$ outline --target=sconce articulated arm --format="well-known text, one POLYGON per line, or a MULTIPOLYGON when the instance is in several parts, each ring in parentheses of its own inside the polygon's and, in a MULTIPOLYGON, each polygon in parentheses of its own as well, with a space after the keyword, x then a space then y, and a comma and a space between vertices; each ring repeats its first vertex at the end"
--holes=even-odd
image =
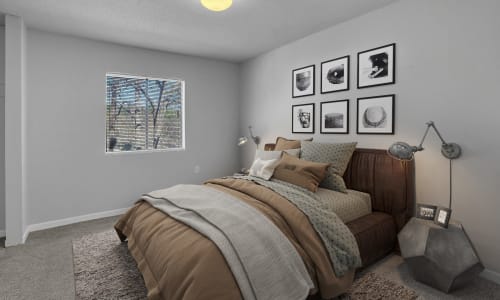
POLYGON ((413 148, 414 152, 424 150, 423 145, 425 139, 431 127, 432 128, 433 128, 442 143, 441 151, 442 155, 449 159, 455 159, 461 156, 461 148, 458 144, 454 143, 448 143, 445 141, 436 127, 433 121, 430 121, 426 123, 427 127, 423 137, 422 138, 420 144, 417 146, 413 148))
POLYGON ((260 144, 260 138, 258 136, 254 136, 252 130, 252 126, 248 126, 249 131, 250 135, 250 136, 254 142, 257 146, 260 144))

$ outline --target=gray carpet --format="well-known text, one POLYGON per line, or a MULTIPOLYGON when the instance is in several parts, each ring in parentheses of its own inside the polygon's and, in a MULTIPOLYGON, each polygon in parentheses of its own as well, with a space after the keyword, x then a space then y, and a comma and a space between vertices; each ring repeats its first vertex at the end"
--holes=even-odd
MULTIPOLYGON (((114 230, 81 237, 73 242, 75 282, 76 294, 78 299, 146 299, 146 290, 142 278, 133 259, 129 253, 126 244, 120 242, 114 230)), ((344 295, 339 299, 394 299, 409 300, 418 298, 415 291, 393 282, 373 272, 366 272, 358 275, 348 295, 344 295)))
POLYGON ((17 300, 38 300, 53 299, 70 300, 75 299, 73 269, 72 239, 92 233, 110 230, 118 217, 111 217, 31 233, 24 245, 5 248, 0 248, 0 299, 17 300))

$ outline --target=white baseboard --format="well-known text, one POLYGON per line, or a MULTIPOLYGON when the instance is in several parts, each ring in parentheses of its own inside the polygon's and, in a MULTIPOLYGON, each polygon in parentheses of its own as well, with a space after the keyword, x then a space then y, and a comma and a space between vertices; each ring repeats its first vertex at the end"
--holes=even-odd
POLYGON ((95 213, 73 217, 57 220, 40 223, 28 225, 23 235, 23 243, 25 242, 29 234, 29 233, 42 230, 63 226, 81 222, 93 220, 108 217, 120 215, 125 213, 129 208, 130 207, 124 208, 95 213))
POLYGON ((486 269, 479 275, 482 277, 489 280, 494 282, 498 284, 500 284, 500 273, 487 269, 486 269))
POLYGON ((2 238, 6 237, 6 233, 5 230, 0 230, 0 238, 2 238))

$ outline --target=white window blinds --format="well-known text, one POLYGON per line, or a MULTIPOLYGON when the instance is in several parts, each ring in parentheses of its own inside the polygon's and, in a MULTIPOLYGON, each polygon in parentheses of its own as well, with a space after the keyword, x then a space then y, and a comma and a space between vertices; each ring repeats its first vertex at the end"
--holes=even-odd
POLYGON ((175 79, 157 79, 134 76, 107 74, 106 79, 107 92, 106 103, 106 152, 113 152, 171 149, 184 148, 184 81, 175 79))

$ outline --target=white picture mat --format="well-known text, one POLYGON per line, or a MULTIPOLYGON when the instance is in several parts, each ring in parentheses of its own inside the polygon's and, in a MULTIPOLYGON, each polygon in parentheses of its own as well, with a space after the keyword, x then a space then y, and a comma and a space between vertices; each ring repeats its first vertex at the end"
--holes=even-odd
POLYGON ((349 61, 347 57, 323 63, 322 62, 321 67, 322 74, 321 75, 321 87, 323 93, 341 90, 345 90, 348 88, 349 72, 349 61), (339 84, 334 84, 330 82, 327 78, 328 73, 330 69, 334 67, 339 65, 343 65, 344 71, 344 82, 339 84))
POLYGON ((358 86, 362 87, 382 84, 394 82, 394 44, 389 46, 362 53, 358 55, 358 86), (372 67, 372 64, 369 58, 371 56, 378 53, 382 53, 385 52, 388 54, 388 72, 387 76, 378 78, 372 78, 368 77, 369 74, 372 67))
POLYGON ((311 104, 305 104, 307 105, 303 105, 293 106, 292 109, 292 132, 295 133, 313 133, 314 131, 314 106, 311 104), (307 128, 303 128, 301 125, 299 118, 299 110, 302 110, 302 112, 310 113, 311 117, 310 126, 307 128))
POLYGON ((439 212, 438 219, 437 217, 438 222, 444 224, 446 221, 446 217, 447 219, 448 212, 444 211, 445 210, 440 210, 439 212))
POLYGON ((314 94, 314 86, 315 82, 314 78, 315 74, 315 70, 314 66, 311 66, 296 70, 293 71, 293 97, 298 97, 303 96, 310 95, 314 94), (296 82, 297 74, 303 73, 305 72, 309 72, 310 78, 310 84, 306 89, 302 91, 297 88, 296 82))
POLYGON ((329 102, 321 103, 321 131, 327 133, 343 133, 347 132, 349 118, 348 113, 348 101, 341 101, 337 102, 329 102), (326 128, 325 123, 326 115, 334 112, 343 114, 343 127, 339 128, 326 128))
POLYGON ((392 133, 393 129, 394 116, 393 115, 393 96, 383 96, 385 97, 370 98, 358 99, 358 115, 357 119, 358 125, 358 132, 365 133, 392 133), (387 122, 386 122, 384 127, 382 128, 365 127, 363 123, 363 119, 364 113, 366 109, 373 106, 381 106, 385 111, 387 115, 386 118, 387 122))

